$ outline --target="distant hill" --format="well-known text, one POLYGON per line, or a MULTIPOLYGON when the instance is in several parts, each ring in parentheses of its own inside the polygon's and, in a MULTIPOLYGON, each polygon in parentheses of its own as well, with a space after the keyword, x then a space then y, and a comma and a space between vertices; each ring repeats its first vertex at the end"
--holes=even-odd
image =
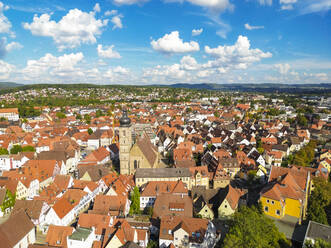
POLYGON ((206 83, 198 84, 192 84, 178 83, 180 84, 164 85, 156 85, 161 86, 177 88, 183 88, 205 90, 212 90, 231 91, 250 92, 273 93, 279 92, 280 93, 331 93, 331 84, 204 84, 206 83))
POLYGON ((178 88, 201 90, 210 90, 229 91, 261 93, 279 93, 302 94, 331 94, 331 83, 319 84, 267 84, 269 83, 261 84, 251 84, 247 83, 238 84, 240 83, 228 84, 210 84, 206 83, 192 84, 180 83, 169 85, 165 84, 149 85, 137 84, 139 85, 122 85, 118 84, 108 85, 86 84, 21 84, 9 82, 0 82, 0 88, 1 92, 10 92, 18 90, 39 89, 50 87, 60 88, 67 89, 71 89, 102 88, 123 88, 131 89, 135 87, 155 87, 178 88))
POLYGON ((0 89, 9 88, 13 88, 23 86, 23 84, 21 84, 10 82, 0 82, 0 89))

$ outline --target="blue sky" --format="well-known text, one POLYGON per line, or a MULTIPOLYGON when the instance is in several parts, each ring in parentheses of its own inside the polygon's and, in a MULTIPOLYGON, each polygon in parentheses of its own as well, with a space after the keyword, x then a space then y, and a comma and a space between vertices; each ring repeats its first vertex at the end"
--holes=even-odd
POLYGON ((69 1, 49 0, 0 0, 0 81, 12 81, 20 83, 75 83, 120 84, 221 83, 331 83, 331 0, 167 0, 112 0, 96 1, 74 0, 69 1))

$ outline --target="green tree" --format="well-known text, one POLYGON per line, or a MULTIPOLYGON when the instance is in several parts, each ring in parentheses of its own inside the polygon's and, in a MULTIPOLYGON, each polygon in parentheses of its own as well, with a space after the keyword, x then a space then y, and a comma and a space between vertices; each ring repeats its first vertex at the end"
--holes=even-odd
POLYGON ((192 108, 188 107, 187 107, 185 111, 187 113, 191 113, 192 112, 192 108))
POLYGON ((311 140, 308 144, 297 152, 295 154, 293 158, 293 164, 301 166, 309 166, 310 164, 313 160, 315 156, 315 149, 317 145, 317 143, 315 140, 311 140))
POLYGON ((158 242, 153 240, 149 240, 147 247, 148 248, 158 248, 159 246, 158 247, 158 242))
POLYGON ((78 120, 81 120, 82 118, 81 114, 78 113, 76 116, 77 121, 78 120))
POLYGON ((22 149, 23 152, 35 152, 35 148, 32 146, 31 146, 27 145, 29 146, 24 146, 22 149))
POLYGON ((23 151, 23 150, 22 146, 18 145, 14 145, 10 150, 10 154, 18 154, 18 153, 23 151))
POLYGON ((141 213, 140 208, 140 195, 139 188, 136 186, 135 186, 132 194, 131 195, 131 200, 130 198, 131 202, 130 211, 129 210, 130 215, 136 214, 140 214, 141 213))
POLYGON ((97 118, 105 115, 103 113, 99 108, 96 112, 96 116, 97 118))
POLYGON ((286 238, 284 234, 280 233, 272 220, 268 218, 263 214, 260 213, 256 207, 245 207, 240 208, 238 212, 236 212, 230 221, 230 228, 224 240, 222 247, 227 248, 281 248, 290 247, 286 238))
POLYGON ((8 155, 9 153, 7 149, 2 147, 0 147, 0 155, 8 155))
POLYGON ((91 116, 87 114, 84 115, 84 119, 88 125, 89 123, 90 125, 91 120, 91 116))
POLYGON ((296 118, 298 124, 303 127, 307 127, 308 126, 308 122, 307 118, 303 115, 302 114, 298 114, 296 118))
POLYGON ((11 193, 11 191, 7 189, 6 192, 6 194, 3 202, 2 205, 0 205, 2 212, 5 212, 7 208, 12 208, 15 204, 16 195, 11 193))
POLYGON ((66 115, 62 112, 58 112, 57 111, 56 116, 58 119, 62 119, 66 118, 66 115))
POLYGON ((264 148, 262 147, 258 147, 257 149, 260 154, 263 154, 264 152, 264 148))
POLYGON ((93 134, 93 131, 90 127, 87 131, 89 135, 93 134))
POLYGON ((322 239, 316 239, 314 243, 310 240, 306 241, 304 245, 304 248, 331 248, 331 243, 326 241, 322 239))
POLYGON ((314 178, 313 181, 314 189, 309 198, 307 216, 308 220, 310 220, 318 222, 322 224, 328 224, 327 215, 325 211, 325 208, 330 204, 331 196, 331 183, 327 181, 320 178, 314 178))

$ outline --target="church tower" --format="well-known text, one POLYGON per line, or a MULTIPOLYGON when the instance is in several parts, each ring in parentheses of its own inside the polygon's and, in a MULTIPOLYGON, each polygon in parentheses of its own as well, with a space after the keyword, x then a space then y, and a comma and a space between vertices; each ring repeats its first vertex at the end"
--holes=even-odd
POLYGON ((131 125, 131 121, 127 114, 127 110, 123 108, 123 112, 122 116, 119 121, 120 123, 119 134, 120 150, 119 148, 120 168, 120 173, 123 174, 127 174, 125 175, 131 174, 130 169, 130 151, 132 144, 132 136, 131 125))

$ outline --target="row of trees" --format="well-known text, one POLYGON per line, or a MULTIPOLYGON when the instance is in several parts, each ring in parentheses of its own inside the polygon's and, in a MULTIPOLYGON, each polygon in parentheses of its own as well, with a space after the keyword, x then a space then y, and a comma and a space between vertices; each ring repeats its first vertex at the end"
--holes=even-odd
MULTIPOLYGON (((26 146, 22 147, 21 145, 14 145, 10 150, 10 154, 18 154, 20 152, 34 152, 35 150, 36 149, 32 146, 26 146)), ((0 150, 0 155, 8 155, 9 153, 9 151, 5 148, 1 147, 0 150)))
POLYGON ((18 108, 19 114, 21 118, 29 118, 33 117, 40 116, 41 112, 40 110, 35 108, 32 106, 20 105, 18 108))

